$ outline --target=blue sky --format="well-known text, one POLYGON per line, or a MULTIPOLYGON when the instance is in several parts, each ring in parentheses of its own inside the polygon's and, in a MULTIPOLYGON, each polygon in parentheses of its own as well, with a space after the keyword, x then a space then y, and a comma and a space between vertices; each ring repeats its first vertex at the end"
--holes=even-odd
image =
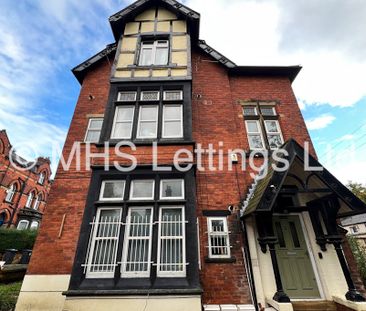
MULTIPOLYGON (((243 65, 291 65, 302 64, 304 68, 293 85, 321 162, 344 182, 351 180, 366 183, 366 76, 366 40, 364 34, 366 15, 366 3, 357 0, 324 2, 313 0, 233 0, 229 2, 224 0, 210 0, 210 7, 205 0, 186 0, 185 4, 201 13, 201 38, 238 64, 243 65), (334 149, 333 153, 328 150, 332 145, 334 149)), ((101 50, 108 44, 114 42, 107 18, 133 1, 111 0, 26 0, 15 3, 11 0, 3 0, 0 16, 0 128, 6 128, 10 138, 20 154, 33 157, 25 148, 30 143, 39 154, 50 156, 51 144, 63 144, 77 99, 80 87, 70 70, 75 66, 101 50)))

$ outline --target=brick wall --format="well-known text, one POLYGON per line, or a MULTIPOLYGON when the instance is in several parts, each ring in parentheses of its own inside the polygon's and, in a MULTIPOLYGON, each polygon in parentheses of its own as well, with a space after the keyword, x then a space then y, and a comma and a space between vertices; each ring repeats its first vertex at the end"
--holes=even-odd
POLYGON ((35 195, 42 194, 42 201, 39 206, 38 211, 42 213, 46 210, 46 204, 51 186, 50 180, 49 180, 51 172, 50 167, 50 163, 47 159, 39 158, 37 167, 35 171, 20 169, 12 165, 11 161, 9 159, 9 152, 11 148, 10 142, 6 133, 3 129, 0 133, 0 214, 4 212, 6 216, 5 221, 6 222, 10 221, 12 210, 16 209, 11 226, 13 227, 17 225, 18 219, 18 214, 19 210, 25 207, 30 192, 35 192, 35 195), (11 203, 5 201, 8 189, 14 182, 17 187, 17 191, 11 203), (40 172, 46 172, 47 175, 43 185, 38 183, 40 172), (24 182, 26 183, 22 193, 21 192, 24 182))

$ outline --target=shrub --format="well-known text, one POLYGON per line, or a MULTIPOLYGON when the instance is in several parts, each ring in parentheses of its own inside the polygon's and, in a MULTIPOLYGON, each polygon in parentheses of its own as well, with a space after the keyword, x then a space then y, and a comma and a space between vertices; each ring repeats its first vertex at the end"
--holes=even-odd
POLYGON ((366 248, 362 246, 358 243, 356 238, 352 236, 348 236, 348 240, 356 261, 358 269, 364 282, 365 282, 366 278, 366 248))
POLYGON ((0 311, 7 311, 14 310, 15 308, 16 303, 20 290, 22 282, 16 282, 18 283, 6 284, 0 284, 0 311))
POLYGON ((37 235, 37 230, 27 230, 5 229, 0 229, 0 252, 4 252, 7 249, 15 249, 19 250, 26 249, 32 249, 37 235))

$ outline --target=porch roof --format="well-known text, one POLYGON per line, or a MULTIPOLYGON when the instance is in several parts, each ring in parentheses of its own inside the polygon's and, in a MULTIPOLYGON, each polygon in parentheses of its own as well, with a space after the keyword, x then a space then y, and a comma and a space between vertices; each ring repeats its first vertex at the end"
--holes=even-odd
MULTIPOLYGON (((276 200, 283 186, 285 181, 296 162, 305 163, 305 156, 309 156, 309 166, 323 169, 321 170, 315 170, 307 172, 306 181, 298 179, 301 184, 305 185, 312 176, 316 176, 320 182, 324 185, 324 188, 335 194, 344 204, 348 208, 340 211, 338 218, 342 217, 364 213, 366 213, 366 205, 335 177, 327 170, 311 155, 306 155, 303 147, 297 143, 294 139, 290 139, 280 148, 288 151, 288 155, 283 158, 287 159, 290 165, 287 169, 283 171, 273 169, 273 165, 280 167, 281 162, 275 161, 271 158, 266 164, 268 171, 265 175, 260 171, 249 191, 246 199, 244 202, 244 210, 241 217, 245 217, 253 213, 270 212, 273 210, 276 200)), ((305 174, 305 169, 303 165, 302 169, 305 174)))

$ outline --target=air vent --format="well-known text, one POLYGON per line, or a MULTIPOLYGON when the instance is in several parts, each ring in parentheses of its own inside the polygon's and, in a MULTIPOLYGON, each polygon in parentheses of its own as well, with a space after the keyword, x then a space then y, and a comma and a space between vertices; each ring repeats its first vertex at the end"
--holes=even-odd
POLYGON ((175 91, 171 90, 173 91, 164 91, 164 101, 178 101, 183 99, 183 92, 179 90, 175 91))
POLYGON ((141 93, 141 101, 158 101, 160 97, 159 95, 159 91, 144 91, 142 92, 141 93))
POLYGON ((135 92, 119 92, 118 94, 118 98, 117 100, 121 102, 131 102, 136 101, 137 93, 135 92))

